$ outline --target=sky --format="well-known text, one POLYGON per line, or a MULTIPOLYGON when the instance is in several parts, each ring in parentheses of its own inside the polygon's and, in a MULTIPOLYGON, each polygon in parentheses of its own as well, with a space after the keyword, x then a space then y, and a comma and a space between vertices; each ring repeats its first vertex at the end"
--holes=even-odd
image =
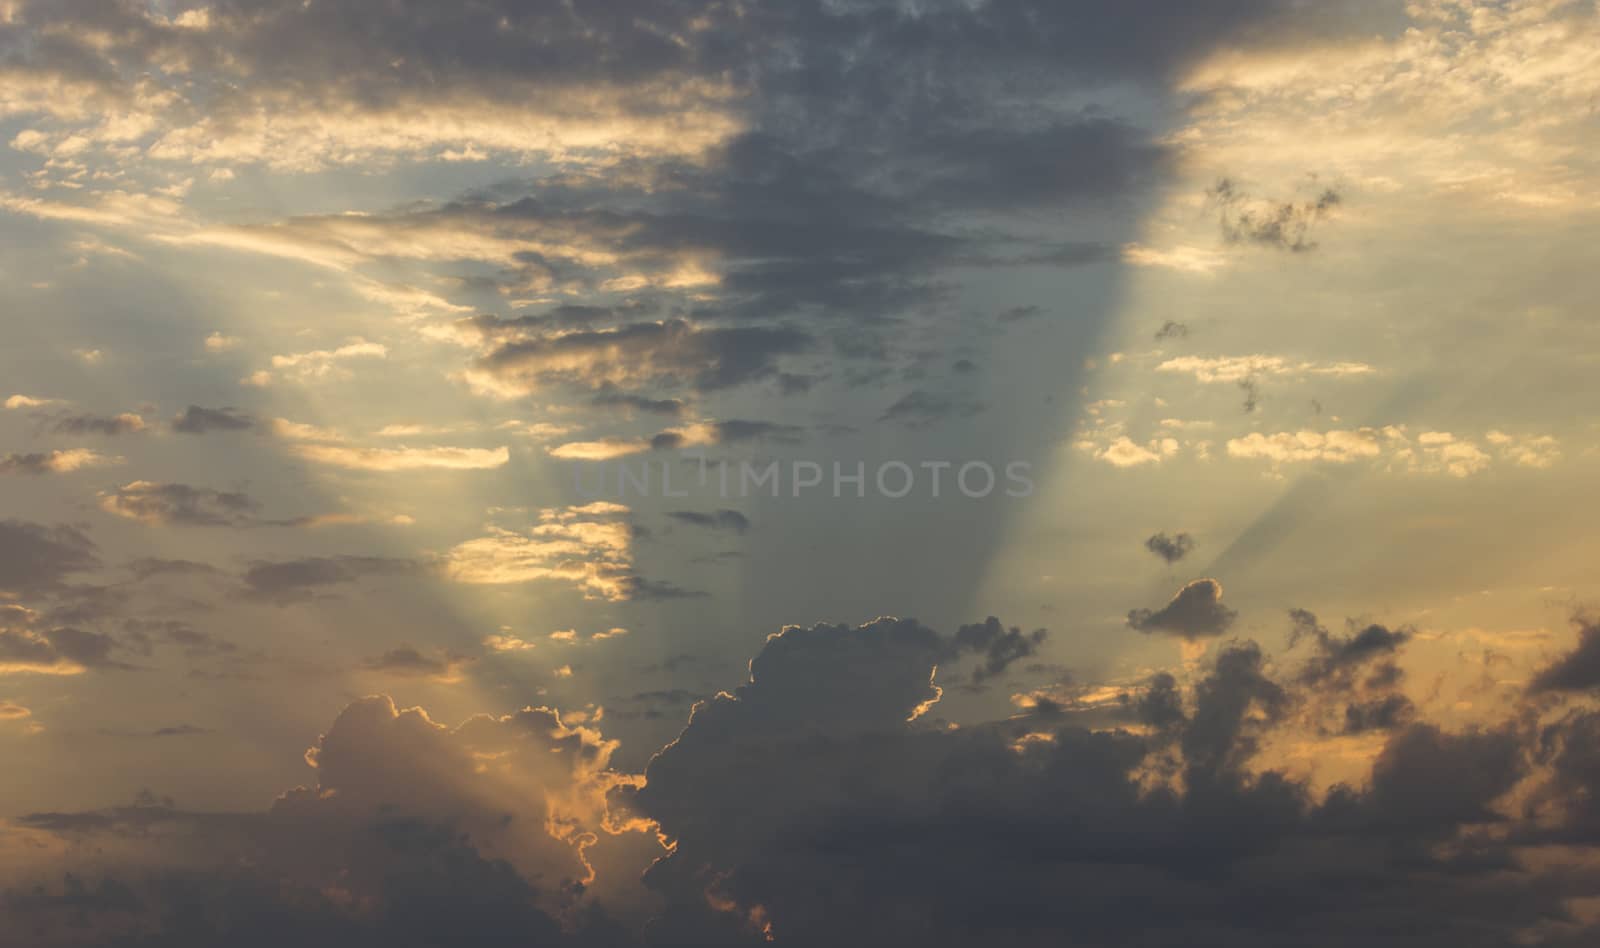
POLYGON ((1600 225, 1600 4, 1559 0, 1139 0, 596 0, 0 0, 0 946, 881 946, 1583 946, 1600 942, 1600 511, 1600 339, 1593 249, 1600 225))

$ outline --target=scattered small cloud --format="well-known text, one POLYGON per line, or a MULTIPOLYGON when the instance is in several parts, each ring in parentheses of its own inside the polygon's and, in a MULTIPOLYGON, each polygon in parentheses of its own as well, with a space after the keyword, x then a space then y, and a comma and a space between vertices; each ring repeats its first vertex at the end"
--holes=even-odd
POLYGON ((1159 532, 1146 539, 1144 546, 1148 551, 1164 560, 1168 564, 1176 563, 1186 557, 1195 548, 1195 542, 1190 534, 1183 532, 1170 534, 1159 532))

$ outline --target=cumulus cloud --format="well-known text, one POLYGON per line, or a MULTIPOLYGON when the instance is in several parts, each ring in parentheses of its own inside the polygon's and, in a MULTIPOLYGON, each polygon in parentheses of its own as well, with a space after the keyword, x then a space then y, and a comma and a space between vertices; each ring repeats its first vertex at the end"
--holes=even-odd
POLYGON ((1129 612, 1127 622, 1130 627, 1142 632, 1150 633, 1161 632, 1191 640, 1216 637, 1228 632, 1238 614, 1221 603, 1222 587, 1215 579, 1199 579, 1186 584, 1167 605, 1158 610, 1136 609, 1129 612))

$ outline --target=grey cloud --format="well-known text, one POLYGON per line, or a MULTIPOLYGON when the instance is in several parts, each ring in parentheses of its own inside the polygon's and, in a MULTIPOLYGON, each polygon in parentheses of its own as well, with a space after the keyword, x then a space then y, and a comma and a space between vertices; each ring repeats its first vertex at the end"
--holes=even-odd
MULTIPOLYGON (((798 426, 750 419, 732 419, 724 421, 703 423, 711 430, 715 444, 736 444, 755 441, 769 441, 782 444, 797 444, 803 439, 805 429, 798 426)), ((682 447, 689 439, 679 431, 668 430, 657 434, 651 440, 651 448, 657 450, 670 450, 682 447)))
POLYGON ((1192 640, 1220 636, 1230 628, 1237 616, 1236 612, 1221 603, 1222 588, 1215 579, 1199 579, 1185 585, 1167 605, 1158 610, 1136 609, 1129 612, 1127 622, 1130 627, 1145 633, 1162 632, 1192 640))
POLYGON ((1020 305, 1004 310, 996 316, 997 320, 1003 323, 1019 322, 1036 318, 1043 314, 1042 308, 1036 305, 1020 305))
POLYGON ((1195 543, 1189 533, 1181 532, 1169 535, 1164 532, 1159 532, 1146 539, 1145 544, 1146 549, 1170 564, 1180 561, 1194 549, 1195 543))
MULTIPOLYGON (((1366 788, 1339 787, 1318 803, 1306 787, 1279 771, 1251 773, 1262 737, 1291 720, 1293 693, 1270 675, 1265 657, 1253 643, 1221 650, 1187 696, 1171 676, 1159 676, 1137 702, 1152 732, 1086 731, 1049 708, 996 724, 947 729, 916 714, 934 696, 926 681, 939 657, 939 637, 912 624, 883 620, 859 628, 823 627, 773 637, 754 662, 748 684, 698 705, 685 731, 649 763, 644 785, 615 792, 615 807, 654 818, 676 846, 647 872, 647 882, 679 906, 656 923, 683 944, 715 938, 729 916, 692 911, 707 895, 736 905, 752 939, 769 923, 776 938, 803 945, 1056 943, 1066 934, 1084 944, 1194 944, 1328 946, 1370 939, 1376 931, 1406 931, 1396 943, 1423 948, 1492 945, 1564 916, 1561 896, 1541 891, 1561 878, 1509 859, 1513 845, 1474 832, 1502 820, 1497 805, 1527 773, 1517 733, 1508 728, 1450 734, 1428 726, 1407 727, 1388 740, 1366 788), (1141 786, 1175 752, 1182 779, 1154 791, 1141 786), (1340 872, 1358 872, 1361 886, 1328 885, 1340 872), (1081 898, 1053 899, 1066 886, 1081 898)), ((1585 747, 1577 734, 1568 742, 1570 793, 1593 782, 1574 750, 1585 747)), ((1591 923, 1568 929, 1593 937, 1591 923)))
POLYGON ((25 598, 58 588, 66 576, 98 567, 99 561, 95 545, 85 532, 75 527, 64 525, 51 526, 15 519, 0 520, 0 591, 25 598))
POLYGON ((104 416, 84 414, 69 415, 55 419, 51 425, 51 431, 60 434, 79 435, 94 434, 114 436, 145 431, 146 425, 141 415, 127 413, 110 416, 104 416))
POLYGON ((1034 656, 1048 635, 1047 630, 1041 628, 1025 634, 1019 627, 1006 628, 996 617, 991 616, 982 622, 960 626, 952 639, 952 651, 958 655, 967 651, 982 656, 982 663, 972 672, 972 682, 978 684, 1001 675, 1017 660, 1034 656))
POLYGON ((687 410, 687 404, 679 399, 656 399, 613 391, 605 391, 594 396, 591 403, 598 407, 613 408, 659 415, 682 416, 687 410))
POLYGON ((730 531, 738 533, 745 533, 751 526, 749 519, 737 510, 727 509, 720 509, 713 512, 689 511, 671 511, 667 516, 681 523, 709 529, 730 531))
POLYGON ((73 450, 6 454, 0 456, 0 475, 38 476, 71 472, 89 464, 105 463, 106 459, 92 452, 73 450))
POLYGON ((248 597, 280 602, 288 602, 304 598, 328 587, 350 584, 367 577, 406 574, 420 568, 414 560, 371 556, 339 556, 335 557, 315 557, 278 561, 257 561, 249 565, 242 577, 248 597))
POLYGON ((913 428, 927 427, 943 421, 970 417, 986 410, 983 404, 959 396, 918 390, 914 390, 898 399, 880 416, 879 420, 901 424, 913 428))
POLYGON ((1572 651, 1538 673, 1528 687, 1535 694, 1553 692, 1580 692, 1600 687, 1600 624, 1580 616, 1573 619, 1579 634, 1579 643, 1572 651))
POLYGON ((237 432, 254 430, 258 424, 255 419, 230 407, 214 409, 191 405, 172 420, 171 427, 175 432, 198 435, 219 431, 224 432, 237 432))
POLYGON ((1168 320, 1154 333, 1154 338, 1158 340, 1173 338, 1186 338, 1189 334, 1189 327, 1184 323, 1168 320))
POLYGON ((161 483, 137 481, 100 494, 101 508, 110 513, 151 524, 208 527, 241 526, 256 523, 259 504, 247 494, 239 491, 224 491, 178 483, 161 483))
POLYGON ((363 663, 363 669, 404 677, 445 678, 453 677, 465 661, 464 657, 447 654, 433 655, 425 654, 413 647, 406 646, 387 651, 380 655, 363 663))
POLYGON ((76 669, 127 670, 135 667, 112 657, 121 647, 110 635, 69 627, 38 630, 14 626, 0 628, 0 672, 15 671, 63 672, 76 669))
POLYGON ((1326 188, 1306 202, 1281 201, 1255 202, 1230 178, 1221 178, 1207 193, 1219 209, 1221 231, 1226 242, 1232 244, 1254 244, 1298 253, 1313 250, 1317 245, 1311 235, 1314 228, 1338 208, 1342 201, 1341 193, 1331 188, 1326 188))

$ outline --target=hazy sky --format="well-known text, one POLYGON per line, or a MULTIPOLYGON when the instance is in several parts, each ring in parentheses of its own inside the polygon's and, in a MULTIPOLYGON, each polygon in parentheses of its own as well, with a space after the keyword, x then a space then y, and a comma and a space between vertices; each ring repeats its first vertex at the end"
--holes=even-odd
POLYGON ((0 945, 1348 945, 1585 945, 1600 937, 1600 649, 1593 485, 1599 472, 1600 5, 1552 0, 1291 2, 531 0, 0 0, 0 886, 0 945))

